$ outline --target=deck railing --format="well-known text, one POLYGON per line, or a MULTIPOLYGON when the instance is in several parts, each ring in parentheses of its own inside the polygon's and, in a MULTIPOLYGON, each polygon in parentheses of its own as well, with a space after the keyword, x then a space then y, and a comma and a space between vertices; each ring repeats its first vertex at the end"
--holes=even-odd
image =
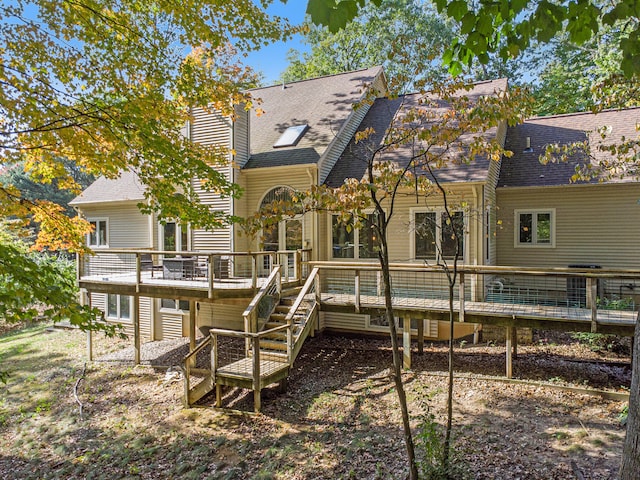
POLYGON ((302 344, 310 331, 314 329, 314 324, 317 320, 320 301, 319 280, 319 270, 317 267, 312 270, 299 294, 290 309, 285 318, 285 322, 289 326, 290 334, 288 335, 287 350, 288 362, 293 363, 302 346, 302 344))
POLYGON ((309 260, 310 250, 243 252, 164 251, 158 250, 97 249, 92 253, 78 256, 78 280, 135 285, 138 292, 141 284, 157 284, 168 281, 175 285, 181 285, 208 289, 210 299, 216 284, 222 286, 231 279, 243 279, 248 287, 256 289, 271 272, 274 265, 283 265, 281 270, 284 282, 294 282, 303 280, 307 269, 303 266, 309 260))
POLYGON ((267 321, 275 309, 280 300, 282 288, 282 277, 281 273, 282 269, 282 265, 276 265, 273 269, 270 275, 243 313, 245 332, 250 332, 254 333, 260 330, 267 321))
MULTIPOLYGON (((640 271, 615 269, 500 267, 460 265, 454 291, 455 308, 460 321, 464 321, 469 302, 482 302, 486 312, 521 314, 524 307, 555 307, 569 318, 584 319, 586 314, 591 322, 592 331, 597 331, 597 322, 610 321, 620 317, 619 311, 634 311, 640 299, 640 271)), ((383 293, 382 277, 378 263, 334 262, 311 262, 312 266, 320 271, 320 292, 352 305, 357 313, 364 305, 379 304, 383 293)), ((449 298, 448 280, 443 268, 437 265, 405 264, 391 264, 392 295, 396 306, 410 308, 414 307, 422 301, 443 302, 444 307, 449 298)))

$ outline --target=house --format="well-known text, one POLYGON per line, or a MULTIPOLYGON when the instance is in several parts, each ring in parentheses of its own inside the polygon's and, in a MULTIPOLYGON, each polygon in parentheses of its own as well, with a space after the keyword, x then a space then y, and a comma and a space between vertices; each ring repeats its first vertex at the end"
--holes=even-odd
MULTIPOLYGON (((633 244, 640 228, 640 193, 635 182, 597 182, 569 185, 573 164, 539 165, 538 155, 546 144, 583 138, 602 123, 613 125, 612 133, 630 136, 640 111, 635 109, 597 115, 585 114, 533 119, 510 129, 505 122, 484 134, 505 143, 516 155, 501 162, 481 158, 469 165, 453 165, 438 172, 440 180, 446 182, 453 205, 466 205, 453 215, 464 225, 463 263, 469 265, 518 265, 541 266, 597 265, 605 267, 639 267, 640 259, 633 244)), ((216 209, 247 217, 269 201, 315 185, 339 186, 346 179, 363 175, 355 133, 373 127, 377 142, 400 108, 420 103, 417 95, 386 99, 386 80, 381 67, 369 69, 253 90, 252 94, 262 100, 263 115, 259 117, 238 110, 235 120, 202 110, 193 111, 193 121, 184 131, 193 142, 222 144, 234 149, 224 173, 246 191, 241 199, 223 199, 200 189, 201 201, 216 209), (373 94, 374 102, 362 101, 373 94)), ((71 203, 96 227, 87 240, 92 248, 168 250, 208 252, 246 252, 309 249, 313 260, 355 261, 364 264, 376 262, 370 233, 344 227, 330 214, 313 212, 281 221, 276 228, 257 237, 245 237, 236 226, 208 231, 169 221, 162 226, 154 217, 141 215, 135 205, 144 200, 144 191, 133 173, 125 172, 118 180, 99 179, 71 203)), ((243 330, 243 313, 252 298, 246 296, 228 297, 197 302, 176 296, 162 298, 140 297, 141 336, 151 340, 187 335, 189 320, 194 318, 198 326, 243 330)), ((397 233, 390 240, 391 261, 418 265, 433 264, 452 250, 442 215, 441 197, 419 198, 408 195, 401 200, 389 230, 397 233), (426 233, 415 227, 426 222, 433 226, 426 233)), ((384 319, 370 312, 321 311, 319 329, 357 333, 387 333, 384 319)), ((131 326, 132 299, 116 293, 93 293, 92 304, 102 309, 107 319, 131 326)), ((421 322, 426 338, 437 340, 449 337, 443 323, 425 313, 412 320, 412 327, 421 322)), ((476 83, 467 96, 494 95, 507 89, 506 79, 476 83)), ((505 283, 499 278, 467 285, 469 300, 483 299, 486 292, 505 283)), ((474 333, 480 327, 472 323, 459 323, 454 334, 458 337, 474 333)), ((256 267, 267 275, 273 264, 265 259, 256 267)), ((390 152, 388 159, 402 163, 403 150, 390 152)), ((621 288, 625 283, 609 284, 609 289, 621 288)), ((366 287, 376 290, 375 277, 366 287)), ((284 265, 292 267, 291 258, 284 265)))
MULTIPOLYGON (((577 167, 605 161, 611 158, 604 148, 623 139, 632 140, 638 137, 637 126, 640 121, 640 108, 632 108, 594 113, 578 113, 529 119, 522 124, 507 129, 506 148, 514 152, 512 158, 503 158, 496 192, 498 227, 496 234, 496 264, 532 267, 570 267, 622 269, 640 269, 640 253, 637 240, 640 236, 640 187, 634 175, 612 176, 599 176, 587 181, 571 180, 577 167), (590 146, 590 155, 579 149, 564 162, 541 164, 539 160, 547 145, 567 145, 585 141, 590 146)), ((634 280, 599 279, 598 297, 616 300, 627 300, 638 306, 640 289, 634 280)))

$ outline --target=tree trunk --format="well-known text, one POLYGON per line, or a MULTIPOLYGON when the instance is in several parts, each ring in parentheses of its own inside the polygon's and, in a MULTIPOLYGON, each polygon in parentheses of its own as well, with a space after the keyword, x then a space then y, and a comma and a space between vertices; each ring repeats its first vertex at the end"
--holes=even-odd
POLYGON ((443 446, 443 465, 445 472, 449 473, 450 462, 451 440, 452 424, 453 406, 454 368, 454 308, 453 304, 454 294, 454 284, 449 279, 449 337, 448 364, 448 379, 447 402, 447 420, 445 434, 445 438, 443 446))
POLYGON ((402 359, 399 347, 392 303, 391 286, 386 237, 382 236, 380 243, 381 250, 380 255, 380 261, 383 279, 386 312, 385 313, 389 323, 392 346, 393 366, 393 375, 402 416, 405 443, 409 465, 409 480, 418 480, 418 472, 415 457, 415 450, 412 436, 406 396, 402 379, 402 359))
POLYGON ((626 437, 623 452, 623 457, 620 475, 620 480, 636 480, 640 471, 640 328, 639 324, 640 320, 640 313, 636 323, 633 346, 632 371, 632 379, 630 393, 626 431, 626 437))

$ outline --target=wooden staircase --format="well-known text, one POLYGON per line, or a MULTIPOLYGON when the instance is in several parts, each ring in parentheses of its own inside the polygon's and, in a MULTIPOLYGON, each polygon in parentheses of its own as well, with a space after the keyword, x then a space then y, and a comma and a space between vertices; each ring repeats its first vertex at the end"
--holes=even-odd
POLYGON ((295 298, 282 296, 280 266, 276 266, 268 280, 254 298, 244 313, 245 323, 245 332, 214 329, 210 330, 210 336, 185 358, 185 405, 190 406, 215 388, 216 392, 216 406, 221 408, 222 392, 222 385, 252 389, 254 393, 254 411, 260 412, 260 393, 262 388, 279 381, 281 390, 285 388, 290 369, 307 337, 314 332, 317 325, 319 302, 317 298, 317 288, 318 270, 314 269, 295 298), (204 373, 204 379, 197 385, 192 388, 190 384, 191 366, 194 362, 194 356, 207 345, 211 345, 211 369, 204 373), (244 339, 244 347, 238 347, 238 339, 244 339), (228 337, 226 342, 220 341, 220 337, 228 337), (228 346, 235 339, 235 348, 228 346))

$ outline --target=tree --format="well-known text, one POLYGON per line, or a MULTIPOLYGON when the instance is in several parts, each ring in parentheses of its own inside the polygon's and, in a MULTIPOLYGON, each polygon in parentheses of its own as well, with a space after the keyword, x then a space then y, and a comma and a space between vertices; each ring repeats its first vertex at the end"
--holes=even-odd
MULTIPOLYGON (((10 229, 6 223, 0 223, 0 320, 7 322, 30 321, 42 316, 57 322, 66 320, 84 330, 100 330, 111 336, 119 332, 116 326, 98 321, 103 314, 98 310, 78 303, 78 290, 74 263, 61 256, 45 253, 29 251, 28 244, 14 233, 15 229, 10 229)), ((0 369, 0 381, 6 381, 6 372, 0 369)))
MULTIPOLYGON (((192 143, 179 134, 193 107, 215 108, 227 114, 232 113, 232 105, 251 104, 251 97, 241 89, 252 84, 255 77, 251 70, 236 63, 237 55, 273 40, 287 38, 291 30, 280 18, 271 18, 250 0, 211 4, 198 2, 167 3, 163 2, 97 0, 67 2, 40 0, 26 7, 21 3, 0 2, 0 151, 5 164, 23 163, 33 179, 46 182, 56 179, 62 187, 77 187, 76 183, 64 166, 67 160, 73 161, 84 172, 113 178, 125 169, 134 169, 147 188, 145 212, 155 211, 163 218, 178 217, 187 222, 209 227, 218 225, 226 219, 197 203, 190 181, 195 176, 205 180, 204 187, 228 196, 240 193, 214 168, 226 159, 226 151, 219 147, 207 147, 192 143)), ((0 205, 9 213, 23 213, 19 205, 19 191, 3 189, 0 193, 0 205)))
POLYGON ((438 15, 429 3, 421 3, 414 0, 384 0, 377 6, 367 4, 352 21, 339 31, 333 32, 328 28, 307 22, 308 33, 304 37, 312 51, 303 54, 294 50, 289 53, 289 65, 280 78, 284 81, 292 81, 383 65, 387 76, 392 82, 404 85, 412 85, 416 80, 444 78, 445 72, 440 63, 435 61, 453 40, 454 34, 451 25, 438 15))
MULTIPOLYGON (((189 142, 180 132, 194 108, 216 109, 226 114, 233 114, 233 105, 250 105, 255 101, 242 88, 254 84, 255 74, 236 60, 244 53, 271 41, 288 38, 293 30, 282 19, 269 17, 263 9, 271 2, 267 1, 258 6, 251 0, 228 2, 166 2, 131 0, 38 0, 26 3, 0 0, 0 159, 5 166, 23 165, 31 180, 77 190, 80 185, 67 166, 70 161, 83 173, 114 178, 126 170, 134 170, 146 186, 146 201, 140 208, 145 213, 156 212, 160 218, 179 218, 184 222, 211 228, 223 224, 227 218, 199 203, 190 181, 195 177, 202 179, 204 188, 226 196, 239 196, 239 190, 216 167, 227 160, 229 151, 219 146, 205 146, 189 142)), ((14 185, 0 185, 0 207, 4 216, 40 224, 36 248, 81 248, 88 225, 79 219, 69 220, 61 207, 49 201, 29 199, 14 185)), ((4 275, 19 275, 19 263, 5 263, 4 275)))
MULTIPOLYGON (((0 175, 0 184, 6 188, 12 186, 19 190, 22 199, 34 202, 37 200, 45 200, 56 204, 63 207, 65 215, 70 216, 74 216, 74 212, 68 203, 75 197, 76 192, 72 190, 60 188, 58 179, 54 179, 49 183, 42 183, 34 180, 26 170, 23 163, 14 164, 5 174, 0 175)), ((87 174, 80 170, 71 161, 63 161, 65 168, 72 177, 78 188, 83 190, 91 184, 95 179, 94 175, 87 174)))
POLYGON ((596 111, 603 108, 636 106, 638 101, 629 89, 628 80, 623 82, 623 74, 619 66, 622 55, 617 46, 619 38, 626 35, 626 24, 619 23, 614 26, 601 26, 599 31, 590 39, 581 45, 577 45, 571 42, 567 33, 560 32, 546 45, 541 45, 534 57, 533 66, 541 67, 536 84, 533 89, 533 94, 536 99, 536 113, 540 115, 559 114, 592 110, 596 111), (604 91, 605 85, 611 84, 614 79, 623 102, 613 100, 612 92, 604 91))
MULTIPOLYGON (((624 21, 626 34, 614 40, 614 49, 620 51, 619 68, 627 78, 640 73, 640 18, 635 0, 617 0, 606 3, 599 0, 576 0, 569 2, 553 2, 546 0, 533 0, 482 2, 434 0, 438 11, 455 20, 460 28, 460 36, 447 51, 443 58, 450 68, 450 73, 456 75, 472 65, 475 58, 483 65, 490 61, 490 54, 495 53, 505 60, 517 57, 528 49, 532 42, 547 43, 559 32, 566 32, 571 42, 581 46, 600 31, 602 26, 612 26, 624 21)), ((368 2, 380 6, 381 0, 308 0, 307 11, 313 23, 326 26, 334 33, 345 27, 368 2)))
POLYGON ((456 206, 449 198, 451 186, 438 179, 446 176, 449 168, 461 168, 479 158, 498 160, 505 152, 494 130, 503 121, 512 124, 523 119, 528 112, 527 103, 518 90, 487 95, 465 95, 469 87, 459 82, 445 82, 432 91, 375 100, 376 124, 386 124, 384 130, 365 125, 357 132, 349 153, 350 177, 339 187, 317 186, 306 192, 296 192, 291 202, 278 201, 268 205, 247 221, 245 231, 255 232, 288 216, 294 216, 302 211, 321 211, 336 214, 346 228, 372 229, 375 249, 382 273, 385 309, 384 314, 389 327, 392 346, 392 374, 401 411, 410 478, 418 479, 418 472, 409 413, 402 377, 402 357, 398 343, 392 294, 389 245, 390 223, 399 208, 399 199, 410 197, 425 203, 436 194, 436 204, 444 205, 445 213, 442 236, 454 245, 452 259, 438 264, 448 278, 450 299, 449 387, 441 469, 451 479, 454 466, 450 462, 452 443, 453 368, 454 288, 457 281, 457 268, 461 253, 464 226, 454 212, 454 206, 468 211, 469 206, 461 202, 456 206))

